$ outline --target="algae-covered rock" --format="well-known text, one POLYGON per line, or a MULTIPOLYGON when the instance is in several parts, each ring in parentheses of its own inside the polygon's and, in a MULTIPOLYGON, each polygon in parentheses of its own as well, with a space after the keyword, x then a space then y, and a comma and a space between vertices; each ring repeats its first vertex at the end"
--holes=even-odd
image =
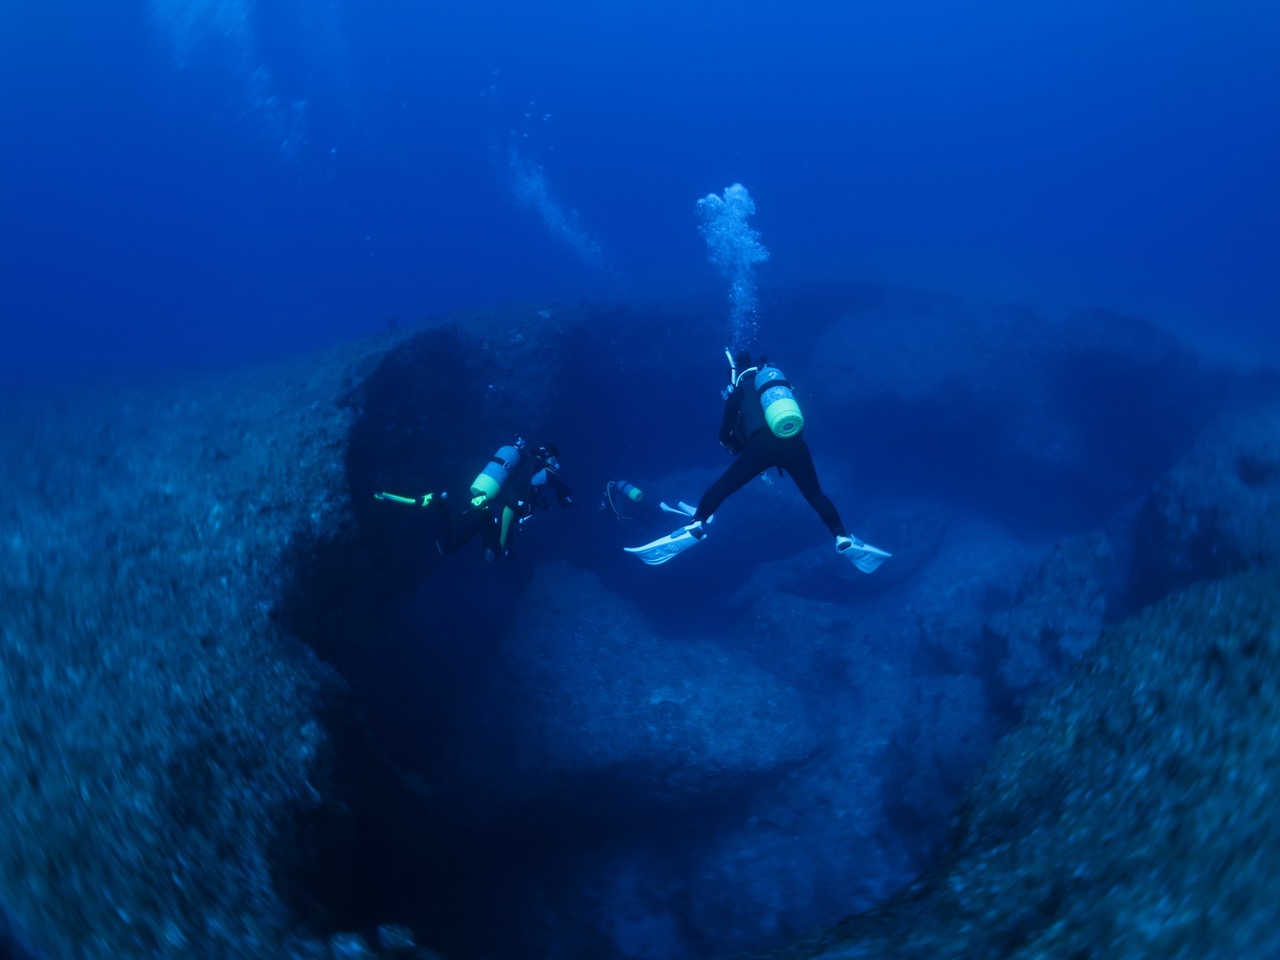
POLYGON ((280 861, 274 824, 291 808, 313 804, 326 735, 317 721, 334 678, 300 648, 283 643, 269 615, 283 556, 295 537, 314 537, 340 518, 341 463, 328 462, 328 444, 342 435, 343 417, 334 405, 343 371, 338 363, 309 382, 242 383, 156 393, 124 391, 6 422, 27 425, 17 437, 9 430, 3 456, 6 497, 18 507, 4 518, 0 570, 0 728, 9 747, 0 766, 0 897, 40 955, 63 957, 214 957, 254 944, 269 956, 288 940, 271 871, 280 861), (311 401, 324 406, 323 417, 308 412, 311 401))
POLYGON ((1013 606, 993 615, 984 627, 988 638, 1006 651, 1000 666, 1001 678, 1010 690, 1019 694, 1043 688, 1060 679, 1063 671, 1095 643, 1103 624, 1107 604, 1106 587, 1113 556, 1105 536, 1093 533, 1057 544, 1031 577, 1020 586, 1013 606))
POLYGON ((1002 741, 969 789, 953 821, 951 852, 935 870, 885 906, 774 955, 789 958, 1065 958, 1186 958, 1275 956, 1280 948, 1280 817, 1273 798, 1280 785, 1280 573, 1243 574, 1182 592, 1104 634, 1063 685, 1030 709, 1023 724, 1002 741))
POLYGON ((1131 591, 1138 602, 1148 602, 1197 581, 1249 569, 1280 567, 1280 404, 1275 402, 1226 417, 1202 438, 1191 453, 1155 485, 1140 515, 1131 580, 1131 591))
POLYGON ((177 384, 89 390, 66 396, 8 400, 0 422, 0 469, 5 505, 0 517, 0 777, 0 900, 15 939, 34 956, 54 958, 195 958, 304 956, 314 947, 294 913, 292 880, 308 861, 296 825, 332 805, 333 722, 342 709, 343 683, 280 623, 280 603, 300 557, 350 530, 343 451, 352 413, 343 398, 395 339, 387 336, 287 366, 177 384))

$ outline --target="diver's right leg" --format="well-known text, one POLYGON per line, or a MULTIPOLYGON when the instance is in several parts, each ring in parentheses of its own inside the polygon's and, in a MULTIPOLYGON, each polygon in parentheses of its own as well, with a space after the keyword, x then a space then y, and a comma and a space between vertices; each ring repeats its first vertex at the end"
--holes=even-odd
POLYGON ((696 521, 706 522, 728 497, 740 489, 772 464, 754 438, 743 451, 703 495, 698 504, 694 517, 696 521))
POLYGON ((846 532, 837 509, 834 504, 821 488, 809 448, 802 437, 797 436, 783 441, 788 445, 785 459, 781 463, 805 499, 822 520, 834 537, 844 536, 846 532))
POLYGON ((762 443, 749 443, 747 447, 704 494, 688 523, 670 534, 642 546, 623 548, 628 552, 636 555, 648 565, 663 564, 701 541, 705 536, 705 525, 724 500, 747 483, 770 464, 762 443))

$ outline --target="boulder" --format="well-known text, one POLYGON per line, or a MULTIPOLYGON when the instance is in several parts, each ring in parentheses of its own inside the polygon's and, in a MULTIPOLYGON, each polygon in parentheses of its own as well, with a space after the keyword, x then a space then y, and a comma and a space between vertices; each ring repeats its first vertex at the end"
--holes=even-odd
POLYGON ((809 757, 819 745, 816 730, 800 696, 746 656, 713 642, 667 639, 635 609, 606 590, 595 575, 562 563, 540 567, 525 597, 512 630, 498 653, 488 703, 500 705, 517 762, 508 789, 542 791, 579 780, 586 790, 614 790, 664 803, 732 793, 771 778, 809 757))
POLYGON ((1142 509, 1139 519, 1129 589, 1134 603, 1148 603, 1194 582, 1245 570, 1273 568, 1280 564, 1280 402, 1272 402, 1227 416, 1201 438, 1189 455, 1155 484, 1142 509))

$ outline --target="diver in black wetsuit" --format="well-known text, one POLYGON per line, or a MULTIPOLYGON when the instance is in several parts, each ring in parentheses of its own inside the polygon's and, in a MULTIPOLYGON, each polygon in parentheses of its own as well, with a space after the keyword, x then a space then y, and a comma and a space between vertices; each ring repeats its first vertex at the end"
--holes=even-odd
POLYGON ((545 491, 549 489, 562 509, 573 505, 573 492, 561 475, 557 449, 552 443, 530 448, 521 438, 514 443, 500 447, 470 487, 471 498, 463 510, 455 514, 447 509, 447 492, 429 493, 419 498, 410 498, 384 492, 375 495, 376 499, 430 508, 440 531, 435 540, 438 552, 445 555, 457 552, 478 534, 482 535, 487 560, 509 555, 514 531, 538 512, 550 508, 545 491))
POLYGON ((440 554, 454 554, 479 533, 483 536, 486 559, 510 555, 512 538, 516 528, 539 512, 551 508, 544 491, 550 489, 561 508, 569 508, 573 502, 572 490, 561 476, 557 449, 552 443, 531 448, 518 439, 514 445, 501 447, 470 488, 473 497, 464 511, 458 514, 446 513, 446 529, 435 541, 440 554))
POLYGON ((742 353, 736 359, 736 366, 741 369, 726 399, 719 436, 721 444, 737 458, 703 495, 694 514, 695 521, 706 522, 729 496, 769 468, 775 467, 789 474, 799 490, 836 538, 847 536, 837 509, 821 488, 809 449, 799 427, 789 436, 779 436, 770 427, 762 404, 756 400, 755 379, 758 371, 767 367, 767 358, 761 357, 759 365, 753 367, 749 354, 742 353))
POLYGON ((651 565, 663 563, 700 541, 706 534, 705 527, 724 500, 767 469, 775 467, 790 474, 800 492, 830 530, 838 553, 849 558, 862 572, 871 573, 890 555, 847 534, 836 507, 821 489, 809 448, 803 437, 803 418, 786 379, 764 356, 755 364, 748 352, 731 359, 730 384, 720 430, 720 441, 736 459, 703 495, 696 508, 680 505, 692 521, 668 536, 641 547, 627 549, 651 565))

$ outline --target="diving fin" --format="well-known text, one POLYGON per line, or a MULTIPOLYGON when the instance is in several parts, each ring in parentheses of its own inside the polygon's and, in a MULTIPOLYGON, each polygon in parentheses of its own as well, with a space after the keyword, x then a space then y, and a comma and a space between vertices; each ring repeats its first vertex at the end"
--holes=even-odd
POLYGON ((625 551, 636 555, 648 565, 658 565, 668 561, 697 543, 705 537, 705 531, 701 522, 695 521, 663 537, 642 546, 624 548, 625 551))
POLYGON ((696 507, 680 500, 675 508, 665 502, 660 502, 661 509, 666 512, 687 517, 693 517, 696 513, 696 507))
POLYGON ((875 571, 892 554, 865 543, 857 538, 846 536, 837 536, 836 541, 836 547, 838 554, 847 558, 863 573, 869 574, 875 571))

